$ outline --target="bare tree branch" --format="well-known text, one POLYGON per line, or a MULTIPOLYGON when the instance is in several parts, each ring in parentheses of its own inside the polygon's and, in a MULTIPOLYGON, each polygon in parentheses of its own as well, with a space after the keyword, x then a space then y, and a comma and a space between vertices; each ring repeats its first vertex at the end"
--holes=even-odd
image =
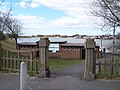
POLYGON ((101 28, 112 27, 115 25, 117 26, 115 27, 120 26, 120 1, 118 0, 94 0, 94 2, 92 4, 92 9, 91 14, 97 17, 101 17, 104 22, 103 25, 103 27, 101 28))
MULTIPOLYGON (((17 19, 12 17, 11 10, 12 12, 12 6, 9 11, 4 12, 0 11, 0 32, 5 33, 13 38, 15 38, 16 44, 17 47, 17 38, 21 33, 22 35, 22 23, 17 19)), ((4 0, 2 0, 1 4, 2 3, 3 3, 4 0)))

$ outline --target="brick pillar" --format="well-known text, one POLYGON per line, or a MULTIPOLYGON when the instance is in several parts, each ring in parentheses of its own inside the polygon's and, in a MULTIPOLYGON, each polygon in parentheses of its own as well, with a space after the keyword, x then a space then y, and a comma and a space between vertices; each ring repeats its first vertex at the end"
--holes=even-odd
POLYGON ((94 39, 86 39, 85 46, 86 51, 85 62, 85 68, 84 79, 87 80, 93 80, 95 76, 95 55, 96 57, 95 52, 95 44, 94 39))
POLYGON ((40 62, 40 66, 39 77, 46 77, 46 70, 50 69, 49 68, 48 63, 48 53, 49 45, 50 43, 48 38, 41 38, 39 42, 39 49, 40 47, 39 52, 40 62))

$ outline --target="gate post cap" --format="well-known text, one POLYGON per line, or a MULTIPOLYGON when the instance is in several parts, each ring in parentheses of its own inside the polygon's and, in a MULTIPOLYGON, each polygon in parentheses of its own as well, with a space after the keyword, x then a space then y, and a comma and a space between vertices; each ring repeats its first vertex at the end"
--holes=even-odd
POLYGON ((42 45, 42 47, 46 47, 50 45, 50 42, 48 38, 40 38, 39 43, 40 48, 42 45))
POLYGON ((95 43, 94 39, 92 39, 88 38, 87 40, 86 38, 85 47, 86 48, 95 48, 96 43, 95 43))

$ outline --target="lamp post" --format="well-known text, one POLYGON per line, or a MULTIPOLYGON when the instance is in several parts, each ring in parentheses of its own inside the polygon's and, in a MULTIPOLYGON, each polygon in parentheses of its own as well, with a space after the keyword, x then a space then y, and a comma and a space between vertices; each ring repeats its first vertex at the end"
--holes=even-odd
POLYGON ((114 59, 115 47, 115 33, 116 27, 115 29, 115 24, 114 22, 113 31, 113 42, 112 53, 113 53, 112 58, 112 63, 111 72, 113 75, 113 67, 114 59))
POLYGON ((101 52, 102 50, 102 42, 103 38, 101 36, 101 52))
MULTIPOLYGON (((115 25, 114 23, 113 32, 113 49, 112 47, 113 51, 112 50, 113 53, 114 55, 115 49, 115 28, 116 30, 115 25)), ((114 58, 113 57, 113 59, 114 59, 114 58)))
POLYGON ((102 45, 103 37, 102 36, 100 37, 101 43, 101 55, 100 53, 102 59, 103 54, 102 56, 103 49, 102 51, 102 45))

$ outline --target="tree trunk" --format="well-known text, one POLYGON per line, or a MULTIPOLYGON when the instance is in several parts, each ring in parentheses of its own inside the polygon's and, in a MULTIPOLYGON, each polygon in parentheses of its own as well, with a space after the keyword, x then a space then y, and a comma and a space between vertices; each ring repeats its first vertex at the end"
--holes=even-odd
POLYGON ((18 49, 17 37, 15 37, 16 49, 18 49))

